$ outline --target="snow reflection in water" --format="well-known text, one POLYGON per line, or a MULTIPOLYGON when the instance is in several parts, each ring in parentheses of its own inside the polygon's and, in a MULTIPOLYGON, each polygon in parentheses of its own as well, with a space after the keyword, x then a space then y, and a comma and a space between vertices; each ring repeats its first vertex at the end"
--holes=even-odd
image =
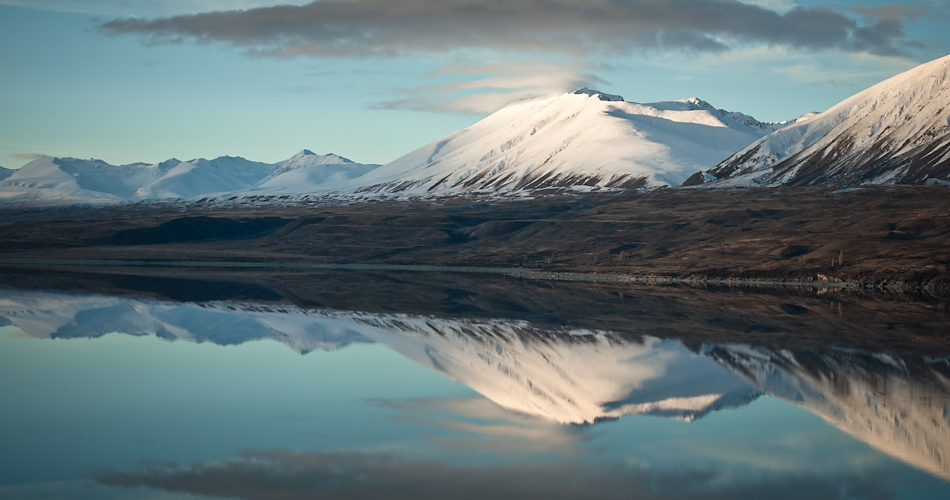
POLYGON ((646 337, 635 339, 606 332, 554 327, 521 321, 447 319, 421 316, 300 309, 292 306, 225 302, 200 304, 163 302, 88 295, 5 291, 0 300, 0 316, 31 338, 95 338, 111 332, 232 345, 265 338, 278 340, 300 353, 336 350, 353 343, 379 343, 453 380, 460 382, 507 410, 564 424, 591 424, 638 413, 690 421, 720 409, 740 407, 763 395, 773 396, 814 413, 837 428, 887 454, 945 479, 950 479, 950 371, 947 360, 916 359, 833 350, 794 352, 737 345, 706 345, 689 348, 678 341, 646 337))

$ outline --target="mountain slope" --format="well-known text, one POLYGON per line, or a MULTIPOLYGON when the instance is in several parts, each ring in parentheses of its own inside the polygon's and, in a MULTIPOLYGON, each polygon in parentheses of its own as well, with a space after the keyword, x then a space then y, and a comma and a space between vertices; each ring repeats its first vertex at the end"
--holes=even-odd
POLYGON ((693 175, 684 185, 696 185, 712 181, 714 186, 841 185, 870 184, 917 184, 950 180, 950 55, 924 64, 874 86, 845 100, 823 113, 803 118, 791 126, 775 132, 740 151, 710 170, 693 175))
POLYGON ((406 155, 358 179, 352 187, 353 192, 393 194, 462 193, 484 190, 492 192, 528 191, 547 188, 572 188, 592 186, 637 188, 679 184, 695 171, 714 165, 734 152, 781 126, 761 123, 745 115, 718 110, 698 99, 646 104, 624 102, 622 98, 583 88, 573 93, 513 103, 470 127, 456 132, 406 155))
POLYGON ((2 167, 0 167, 0 180, 3 180, 7 178, 15 172, 15 170, 2 167))
POLYGON ((239 157, 224 156, 211 160, 199 159, 181 163, 166 173, 163 177, 136 190, 132 197, 152 199, 188 197, 250 188, 275 171, 276 165, 250 161, 239 157))
POLYGON ((322 188, 359 177, 380 166, 375 164, 360 164, 334 154, 317 155, 308 150, 304 150, 293 157, 280 163, 275 171, 259 182, 255 191, 264 191, 275 194, 304 193, 312 190, 318 186, 322 188))
POLYGON ((99 160, 86 160, 71 158, 57 158, 45 157, 33 161, 16 171, 7 178, 0 182, 0 200, 19 203, 26 202, 49 201, 91 203, 114 203, 123 201, 133 194, 140 185, 158 180, 176 164, 177 160, 151 165, 140 163, 127 165, 115 166, 99 160))

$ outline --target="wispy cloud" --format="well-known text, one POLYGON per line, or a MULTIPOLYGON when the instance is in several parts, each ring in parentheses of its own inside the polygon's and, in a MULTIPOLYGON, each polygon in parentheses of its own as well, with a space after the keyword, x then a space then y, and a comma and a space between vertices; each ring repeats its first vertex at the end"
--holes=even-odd
MULTIPOLYGON (((753 73, 777 75, 788 81, 807 86, 822 86, 862 88, 914 67, 919 63, 911 59, 899 57, 882 57, 866 54, 844 53, 808 54, 780 48, 753 47, 722 54, 703 55, 692 59, 690 69, 698 73, 707 74, 728 73, 749 74, 753 73)), ((675 70, 681 66, 681 60, 674 57, 656 57, 643 64, 675 70)))
POLYGON ((325 89, 323 87, 311 86, 300 85, 296 86, 283 86, 277 87, 277 90, 281 92, 296 94, 300 94, 311 93, 320 91, 325 89))
POLYGON ((578 456, 581 452, 579 445, 598 436, 597 432, 584 432, 580 427, 563 425, 540 418, 510 411, 483 397, 464 398, 442 398, 403 400, 375 400, 376 405, 398 411, 397 420, 409 422, 426 429, 442 429, 454 432, 450 437, 429 438, 430 440, 455 453, 463 453, 474 450, 487 450, 497 454, 510 455, 548 454, 555 453, 565 456, 578 456))
POLYGON ((285 58, 302 57, 389 57, 413 54, 481 50, 585 56, 596 54, 625 54, 635 51, 678 50, 721 53, 736 47, 755 45, 778 46, 805 51, 830 50, 899 56, 916 44, 905 39, 903 23, 919 13, 913 9, 866 10, 859 13, 832 7, 794 7, 784 13, 757 5, 733 0, 505 0, 323 0, 300 6, 284 5, 243 10, 220 11, 153 19, 122 18, 100 24, 99 32, 109 35, 141 35, 150 43, 173 43, 185 40, 222 43, 238 48, 253 56, 285 58))
POLYGON ((44 154, 30 153, 13 153, 9 155, 9 157, 17 160, 26 161, 32 161, 38 159, 44 158, 48 158, 49 156, 44 154))
POLYGON ((0 0, 0 5, 16 6, 49 11, 69 12, 113 16, 135 16, 189 14, 212 11, 246 9, 271 6, 282 4, 305 4, 308 0, 0 0))
POLYGON ((814 87, 822 87, 845 88, 857 88, 857 85, 851 82, 847 82, 830 79, 825 80, 821 80, 807 83, 806 85, 814 87))
POLYGON ((517 59, 488 64, 480 64, 469 61, 454 63, 427 75, 427 79, 438 82, 399 91, 401 97, 375 104, 375 109, 408 109, 412 110, 483 114, 491 113, 514 101, 571 90, 588 85, 600 85, 610 83, 590 71, 594 68, 590 64, 570 62, 559 64, 548 62, 517 59))
POLYGON ((744 3, 759 6, 764 8, 782 13, 785 13, 799 6, 792 0, 739 0, 744 3))
POLYGON ((339 71, 316 71, 308 73, 302 76, 309 77, 321 77, 335 75, 368 76, 390 76, 404 74, 400 72, 389 71, 365 70, 355 69, 357 70, 339 71))

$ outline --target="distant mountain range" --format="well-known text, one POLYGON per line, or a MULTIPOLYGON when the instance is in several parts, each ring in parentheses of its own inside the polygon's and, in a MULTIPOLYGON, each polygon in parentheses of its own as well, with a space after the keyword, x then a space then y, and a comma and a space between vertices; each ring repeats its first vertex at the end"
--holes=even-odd
POLYGON ((763 123, 747 115, 718 109, 697 98, 647 104, 628 103, 622 97, 584 88, 571 93, 515 102, 466 129, 457 131, 385 165, 361 165, 334 154, 318 155, 306 150, 276 165, 235 157, 114 166, 98 160, 67 158, 40 158, 13 172, 0 168, 0 204, 96 204, 206 197, 227 200, 255 197, 302 197, 311 196, 357 198, 449 196, 463 194, 520 196, 549 192, 586 192, 594 190, 651 189, 667 186, 743 187, 950 183, 950 59, 948 55, 898 75, 839 103, 824 113, 812 113, 783 123, 763 123))
POLYGON ((296 194, 313 192, 322 186, 358 177, 379 166, 359 164, 334 154, 320 155, 304 150, 288 160, 273 164, 251 161, 243 158, 225 156, 210 160, 202 159, 183 161, 172 159, 156 164, 139 163, 115 166, 100 160, 44 157, 31 162, 0 181, 0 202, 15 204, 31 203, 102 204, 196 197, 225 193, 249 193, 259 191, 271 195, 296 194))

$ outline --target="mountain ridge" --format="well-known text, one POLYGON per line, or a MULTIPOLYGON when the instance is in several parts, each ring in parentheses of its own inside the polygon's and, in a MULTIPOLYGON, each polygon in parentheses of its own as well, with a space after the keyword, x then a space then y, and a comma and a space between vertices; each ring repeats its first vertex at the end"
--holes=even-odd
POLYGON ((704 165, 713 165, 736 150, 783 125, 760 122, 740 113, 720 112, 711 106, 689 105, 687 100, 645 104, 624 101, 621 97, 586 88, 569 93, 515 102, 471 126, 443 137, 375 170, 362 178, 348 192, 393 195, 421 195, 463 193, 529 193, 547 189, 583 191, 602 188, 647 189, 678 185, 704 165))
POLYGON ((101 160, 64 157, 44 157, 34 160, 17 170, 12 170, 6 178, 0 177, 0 203, 19 204, 112 204, 161 199, 173 199, 252 190, 265 183, 282 187, 299 185, 303 181, 305 186, 318 187, 325 182, 340 182, 366 173, 378 165, 359 164, 335 154, 317 155, 308 150, 303 150, 292 158, 276 163, 257 162, 234 156, 222 156, 208 160, 203 158, 181 161, 175 158, 152 164, 140 162, 123 165, 112 165, 101 160))
POLYGON ((754 186, 767 187, 783 185, 810 186, 823 185, 898 184, 942 183, 950 181, 950 104, 950 55, 920 65, 877 84, 842 101, 825 112, 810 116, 762 138, 731 156, 713 168, 693 175, 683 184, 731 187, 754 186))
POLYGON ((323 200, 426 199, 461 195, 523 197, 541 194, 607 192, 686 186, 724 187, 845 186, 869 184, 950 184, 950 55, 921 65, 847 98, 823 113, 810 113, 782 122, 763 122, 740 112, 723 110, 697 97, 644 104, 626 101, 623 97, 584 87, 568 93, 514 102, 472 125, 445 136, 384 165, 359 164, 336 154, 317 155, 306 149, 279 163, 264 163, 231 156, 183 161, 172 159, 153 164, 110 165, 102 160, 42 157, 15 171, 0 168, 0 204, 108 204, 207 197, 239 203, 249 199, 267 203, 269 199, 317 196, 323 200))

